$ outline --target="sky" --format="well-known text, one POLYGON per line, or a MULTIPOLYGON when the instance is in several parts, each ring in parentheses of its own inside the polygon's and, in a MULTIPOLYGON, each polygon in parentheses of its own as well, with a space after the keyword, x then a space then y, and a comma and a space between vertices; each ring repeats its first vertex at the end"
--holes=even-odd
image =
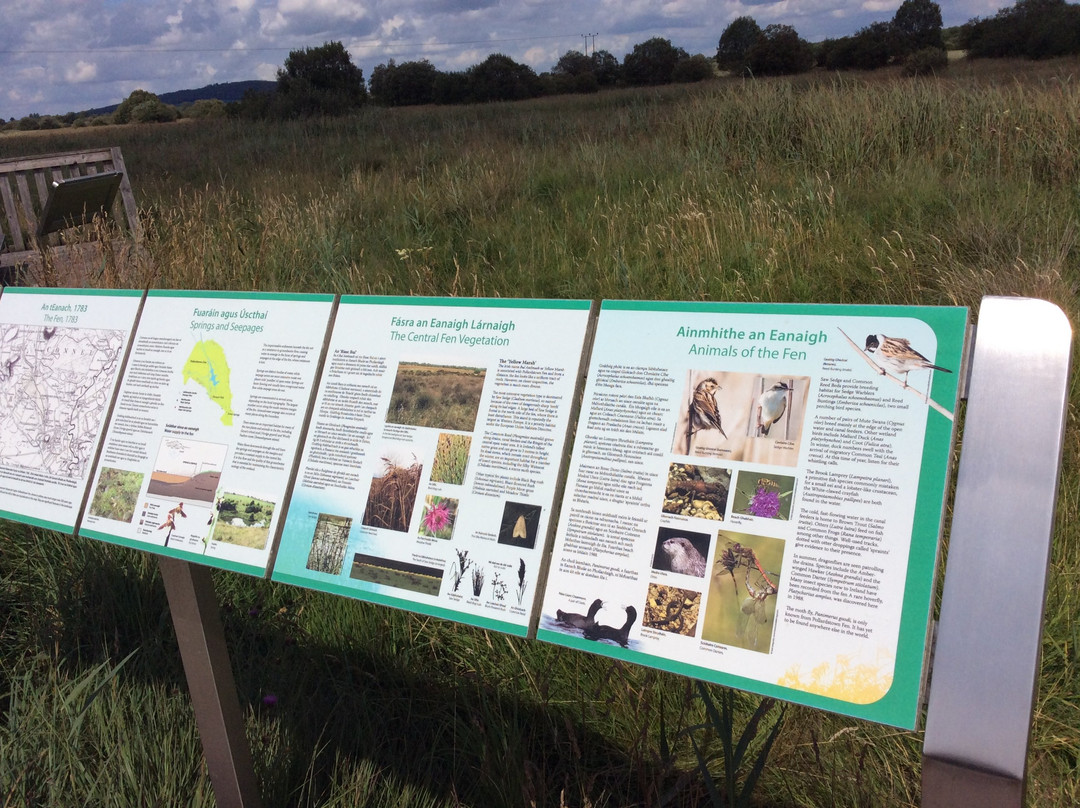
MULTIPOLYGON (((0 121, 32 114, 53 115, 117 104, 137 88, 159 94, 211 84, 254 79, 273 80, 290 51, 340 40, 368 79, 377 64, 427 59, 441 70, 463 70, 498 52, 543 73, 569 50, 607 50, 621 61, 634 45, 659 35, 691 53, 715 54, 720 35, 735 17, 752 16, 762 28, 773 23, 791 25, 808 41, 848 35, 873 22, 891 20, 902 0, 533 0, 0 0, 0 121)), ((994 14, 1011 0, 938 0, 946 27, 994 14)))

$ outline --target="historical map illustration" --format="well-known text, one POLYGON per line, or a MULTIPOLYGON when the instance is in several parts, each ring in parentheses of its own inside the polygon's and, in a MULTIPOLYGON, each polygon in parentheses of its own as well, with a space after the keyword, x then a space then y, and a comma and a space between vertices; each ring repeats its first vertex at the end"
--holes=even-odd
POLYGON ((0 464, 26 468, 57 477, 79 478, 90 464, 122 357, 126 334, 123 330, 74 328, 0 324, 0 464))

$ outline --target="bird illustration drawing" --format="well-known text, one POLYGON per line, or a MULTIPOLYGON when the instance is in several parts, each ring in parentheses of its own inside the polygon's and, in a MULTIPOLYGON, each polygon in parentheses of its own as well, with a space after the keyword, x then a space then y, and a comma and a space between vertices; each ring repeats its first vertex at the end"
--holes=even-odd
POLYGON ((637 617, 637 611, 632 605, 625 608, 626 620, 624 624, 618 628, 600 623, 596 623, 583 629, 583 636, 590 640, 607 640, 618 644, 624 647, 628 647, 629 632, 637 617))
POLYGON ((167 527, 171 530, 175 528, 175 518, 178 516, 186 518, 187 514, 184 512, 183 507, 184 503, 180 502, 177 506, 172 509, 167 513, 165 521, 156 529, 160 530, 167 527))
POLYGON ((867 336, 864 350, 878 367, 881 375, 889 372, 898 377, 902 375, 904 388, 908 386, 907 379, 909 371, 921 369, 936 370, 951 373, 950 369, 935 365, 919 352, 912 348, 908 339, 890 337, 880 334, 872 334, 867 336))
POLYGON ((758 400, 757 415, 758 427, 762 436, 768 436, 770 429, 786 412, 788 395, 791 389, 785 382, 777 382, 769 389, 762 393, 758 400))
POLYGON ((595 624, 595 618, 597 614, 603 606, 603 601, 598 598, 593 601, 589 608, 588 613, 584 615, 577 613, 565 612, 561 610, 556 610, 556 618, 557 622, 563 625, 575 628, 584 629, 595 624))
POLYGON ((726 440, 727 436, 722 427, 720 412, 715 396, 716 391, 722 389, 714 378, 710 377, 698 382, 688 406, 687 453, 691 450, 691 441, 695 433, 702 430, 717 429, 726 440))

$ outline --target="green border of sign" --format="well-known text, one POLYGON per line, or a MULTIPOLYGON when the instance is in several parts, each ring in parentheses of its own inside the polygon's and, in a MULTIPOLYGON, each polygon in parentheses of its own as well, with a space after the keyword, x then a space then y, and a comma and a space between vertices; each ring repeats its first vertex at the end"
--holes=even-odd
POLYGON ((149 297, 170 298, 186 298, 244 300, 312 301, 317 302, 332 302, 336 296, 332 293, 289 293, 267 292, 214 291, 200 290, 168 290, 152 289, 147 292, 149 297))
POLYGON ((356 600, 389 606, 412 612, 440 618, 480 628, 494 630, 521 637, 527 636, 527 627, 478 615, 424 603, 368 590, 363 590, 329 581, 324 581, 290 573, 274 572, 272 579, 274 581, 325 592, 350 598, 356 600))
POLYGON ((588 310, 593 303, 588 300, 575 300, 495 298, 449 298, 406 296, 382 296, 342 295, 340 301, 341 305, 394 305, 473 308, 511 308, 536 309, 588 310))
MULTIPOLYGON (((937 566, 955 424, 945 417, 930 417, 927 422, 912 529, 912 542, 908 561, 892 684, 886 696, 870 704, 859 704, 722 672, 714 669, 596 642, 541 628, 536 638, 576 649, 604 655, 859 718, 909 729, 917 727, 920 712, 926 646, 937 566)), ((935 379, 935 392, 940 400, 951 404, 955 414, 968 321, 967 307, 879 306, 833 304, 768 304, 650 301, 602 301, 601 312, 610 311, 725 313, 835 317, 905 317, 922 321, 933 330, 938 341, 936 358, 944 362, 955 362, 958 372, 935 379)))
POLYGON ((93 529, 83 528, 78 531, 77 536, 98 540, 157 555, 165 556, 189 562, 260 577, 265 577, 265 570, 262 566, 245 564, 229 560, 198 554, 187 550, 175 549, 117 536, 93 529))
POLYGON ((142 296, 144 292, 136 289, 126 290, 121 289, 75 288, 29 287, 3 287, 3 294, 28 294, 67 296, 105 296, 128 297, 142 296))

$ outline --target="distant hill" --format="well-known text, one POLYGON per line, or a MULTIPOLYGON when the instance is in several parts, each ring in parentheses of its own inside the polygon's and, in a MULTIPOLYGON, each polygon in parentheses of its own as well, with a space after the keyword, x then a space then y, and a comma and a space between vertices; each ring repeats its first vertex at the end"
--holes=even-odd
MULTIPOLYGON (((272 81, 249 80, 245 81, 212 84, 196 89, 176 91, 157 95, 163 103, 175 106, 186 105, 202 99, 217 99, 228 103, 241 100, 245 93, 251 90, 257 92, 272 92, 276 86, 276 82, 272 81)), ((107 115, 115 111, 118 105, 112 105, 85 111, 87 115, 107 115)))

